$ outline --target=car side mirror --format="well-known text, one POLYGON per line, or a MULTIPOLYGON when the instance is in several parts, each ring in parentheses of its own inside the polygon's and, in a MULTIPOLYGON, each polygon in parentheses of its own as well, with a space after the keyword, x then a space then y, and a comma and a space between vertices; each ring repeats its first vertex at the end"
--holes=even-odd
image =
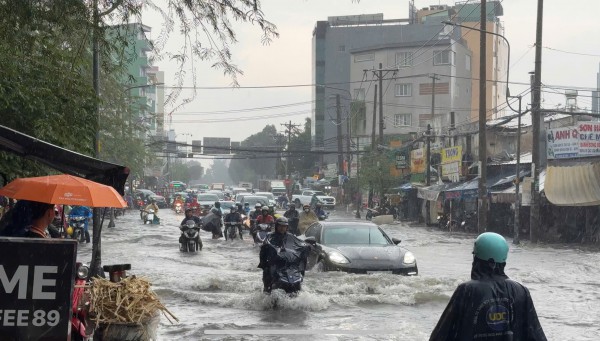
POLYGON ((392 242, 396 245, 400 244, 401 242, 401 240, 396 238, 392 238, 392 242))
POLYGON ((314 246, 315 244, 316 246, 316 241, 315 237, 311 236, 306 238, 305 239, 304 241, 309 244, 314 246))

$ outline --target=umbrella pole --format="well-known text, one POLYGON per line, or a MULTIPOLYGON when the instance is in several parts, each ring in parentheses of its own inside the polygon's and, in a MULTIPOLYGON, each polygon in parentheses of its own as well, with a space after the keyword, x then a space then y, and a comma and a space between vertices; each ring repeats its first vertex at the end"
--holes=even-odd
POLYGON ((104 216, 101 221, 100 218, 101 210, 98 208, 93 208, 93 229, 92 252, 92 258, 90 266, 91 273, 90 277, 105 277, 102 268, 101 263, 101 233, 104 216))

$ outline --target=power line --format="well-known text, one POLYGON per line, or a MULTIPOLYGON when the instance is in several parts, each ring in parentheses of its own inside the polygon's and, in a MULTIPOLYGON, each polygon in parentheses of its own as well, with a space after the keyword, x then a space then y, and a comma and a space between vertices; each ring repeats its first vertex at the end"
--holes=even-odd
POLYGON ((584 56, 595 57, 600 57, 600 54, 592 54, 575 52, 562 50, 550 47, 544 46, 541 47, 548 50, 550 50, 568 54, 584 56))

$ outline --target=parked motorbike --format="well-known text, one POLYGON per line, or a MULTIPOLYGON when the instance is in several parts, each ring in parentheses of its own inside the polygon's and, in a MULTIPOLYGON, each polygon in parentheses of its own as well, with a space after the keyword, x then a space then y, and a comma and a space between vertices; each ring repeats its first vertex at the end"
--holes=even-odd
POLYGON ((156 216, 154 209, 148 209, 147 211, 145 210, 141 210, 142 221, 146 224, 158 224, 160 223, 160 219, 156 216))
POLYGON ((81 216, 70 216, 69 219, 69 228, 67 228, 67 235, 71 238, 78 241, 80 243, 82 243, 89 239, 89 231, 87 236, 85 230, 85 224, 87 217, 81 216))
POLYGON ((268 234, 268 233, 272 231, 272 224, 260 223, 262 224, 257 224, 256 229, 254 236, 254 239, 255 243, 260 243, 262 244, 265 240, 268 234))
POLYGON ((439 214, 438 213, 437 219, 438 227, 443 230, 446 230, 448 227, 449 218, 447 214, 443 213, 439 214))
POLYGON ((176 202, 174 209, 176 214, 181 214, 183 211, 182 204, 178 202, 177 204, 176 202))
POLYGON ((242 234, 242 227, 241 223, 237 222, 225 222, 225 229, 224 233, 226 241, 227 240, 232 240, 236 238, 236 233, 239 232, 239 237, 241 241, 243 239, 242 234))
POLYGON ((202 243, 199 232, 200 232, 200 227, 192 220, 187 220, 184 224, 180 226, 181 234, 179 241, 179 248, 181 252, 195 252, 202 249, 202 243))
POLYGON ((93 334, 93 325, 89 320, 88 316, 90 307, 90 297, 89 293, 86 289, 87 280, 89 272, 89 267, 86 265, 81 263, 77 263, 77 270, 72 299, 71 335, 71 340, 74 341, 88 340, 93 334))
POLYGON ((476 212, 465 212, 463 215, 461 225, 460 223, 461 230, 465 231, 466 232, 473 232, 477 231, 477 216, 476 212))
POLYGON ((366 220, 371 220, 372 218, 377 216, 381 214, 380 213, 378 210, 370 208, 367 208, 367 211, 365 215, 366 220))

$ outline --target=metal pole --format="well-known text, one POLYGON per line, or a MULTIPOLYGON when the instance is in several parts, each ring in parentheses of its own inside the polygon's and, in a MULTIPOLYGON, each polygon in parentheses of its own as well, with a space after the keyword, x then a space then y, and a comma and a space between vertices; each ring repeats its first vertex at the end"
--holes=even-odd
POLYGON ((482 30, 480 33, 480 63, 479 86, 479 171, 480 175, 478 185, 478 197, 479 201, 478 210, 478 234, 487 230, 487 189, 486 184, 487 180, 486 171, 487 166, 486 139, 486 93, 487 95, 486 86, 486 37, 484 30, 486 27, 487 19, 486 0, 481 0, 481 5, 480 26, 482 30))
POLYGON ((379 63, 379 144, 384 145, 383 140, 384 121, 383 114, 383 95, 382 80, 383 76, 382 63, 379 63))
POLYGON ((371 148, 373 151, 376 150, 376 125, 377 119, 376 121, 377 115, 377 104, 378 86, 379 85, 375 84, 374 93, 373 109, 372 128, 372 137, 371 135, 372 143, 371 148))
POLYGON ((513 244, 517 245, 521 242, 519 240, 520 218, 520 165, 521 143, 521 102, 522 96, 518 96, 519 103, 518 108, 518 120, 517 143, 517 148, 516 152, 517 154, 516 167, 515 190, 515 204, 514 229, 513 244))
POLYGON ((357 172, 356 177, 357 175, 357 198, 356 213, 355 218, 360 219, 361 217, 360 211, 362 202, 361 201, 360 176, 360 172, 359 155, 360 150, 359 145, 359 138, 360 137, 356 136, 357 156, 356 155, 357 161, 357 172))
MULTIPOLYGON (((431 148, 430 138, 431 132, 431 124, 428 124, 427 129, 426 157, 425 166, 426 167, 425 174, 426 178, 425 180, 426 186, 430 186, 430 180, 431 176, 430 172, 431 148)), ((430 223, 430 201, 426 199, 425 206, 426 204, 426 212, 425 223, 428 224, 430 223)))
POLYGON ((543 17, 543 0, 538 0, 537 14, 535 67, 534 82, 532 92, 533 97, 532 108, 532 135, 533 140, 532 147, 532 163, 533 173, 531 199, 530 232, 530 240, 534 243, 538 241, 538 234, 540 218, 539 213, 540 213, 539 184, 540 154, 540 141, 541 107, 540 103, 541 97, 541 77, 542 55, 542 39, 543 17))

